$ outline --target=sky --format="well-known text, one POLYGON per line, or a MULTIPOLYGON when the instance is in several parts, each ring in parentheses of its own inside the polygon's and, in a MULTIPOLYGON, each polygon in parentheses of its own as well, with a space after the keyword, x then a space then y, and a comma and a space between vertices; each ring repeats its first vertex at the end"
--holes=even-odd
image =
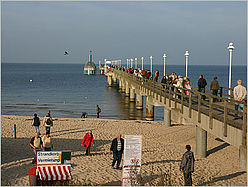
POLYGON ((140 64, 142 55, 144 58, 144 63, 150 63, 150 56, 153 56, 153 64, 163 64, 163 53, 167 54, 166 63, 169 65, 185 65, 185 51, 189 50, 189 64, 194 65, 229 65, 229 52, 227 48, 229 43, 233 42, 235 48, 233 52, 233 65, 247 65, 247 7, 246 2, 154 2, 65 2, 2 2, 1 11, 1 61, 7 63, 11 62, 32 63, 73 63, 84 64, 88 59, 88 54, 91 49, 93 52, 93 59, 97 65, 100 59, 102 63, 105 58, 109 60, 120 59, 125 63, 127 58, 133 58, 137 57, 140 64), (68 51, 69 55, 65 56, 63 51, 68 51))

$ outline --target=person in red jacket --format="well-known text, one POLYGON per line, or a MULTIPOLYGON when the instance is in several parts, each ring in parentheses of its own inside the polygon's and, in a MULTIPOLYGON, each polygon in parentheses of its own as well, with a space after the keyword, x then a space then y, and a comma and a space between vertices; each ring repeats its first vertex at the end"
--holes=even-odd
POLYGON ((90 151, 91 143, 91 141, 94 147, 94 141, 92 131, 91 131, 87 133, 84 137, 82 141, 82 146, 83 144, 85 148, 86 146, 86 155, 90 155, 90 151))

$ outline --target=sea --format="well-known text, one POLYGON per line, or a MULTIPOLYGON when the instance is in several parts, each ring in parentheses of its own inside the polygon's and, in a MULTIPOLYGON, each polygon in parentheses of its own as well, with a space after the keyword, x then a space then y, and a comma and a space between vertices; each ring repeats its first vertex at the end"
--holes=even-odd
MULTIPOLYGON (((140 120, 145 119, 145 110, 141 111, 135 109, 135 103, 129 102, 129 98, 123 93, 120 93, 116 87, 107 87, 107 79, 104 75, 100 75, 98 68, 96 75, 84 75, 83 70, 84 64, 68 64, 40 63, 1 63, 1 115, 31 116, 35 113, 42 117, 50 110, 53 118, 80 118, 83 111, 87 113, 89 118, 96 118, 96 105, 100 105, 101 111, 100 117, 105 119, 140 120)), ((228 87, 229 73, 229 66, 200 66, 192 65, 188 67, 188 76, 191 82, 197 82, 201 73, 209 85, 215 76, 217 76, 220 86, 228 87)), ((247 66, 232 66, 232 87, 236 86, 237 79, 241 79, 244 86, 247 87, 247 66)), ((166 73, 169 74, 176 71, 176 74, 185 76, 185 66, 181 65, 166 65, 166 73)), ((154 121, 163 121, 163 107, 155 107, 154 112, 154 121)), ((153 67, 153 71, 159 70, 161 76, 163 74, 163 65, 155 65, 153 67)), ((146 64, 143 67, 149 69, 150 65, 146 64)), ((145 98, 144 105, 145 107, 145 98)))

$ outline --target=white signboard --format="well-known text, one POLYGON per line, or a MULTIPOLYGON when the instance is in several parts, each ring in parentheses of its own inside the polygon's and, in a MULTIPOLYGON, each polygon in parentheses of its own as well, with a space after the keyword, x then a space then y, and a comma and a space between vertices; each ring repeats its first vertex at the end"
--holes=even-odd
POLYGON ((123 166, 122 185, 125 186, 135 186, 137 174, 140 174, 141 168, 142 148, 142 135, 125 135, 124 142, 124 157, 123 166))
POLYGON ((38 151, 37 154, 37 165, 45 165, 62 164, 71 164, 71 151, 38 151))

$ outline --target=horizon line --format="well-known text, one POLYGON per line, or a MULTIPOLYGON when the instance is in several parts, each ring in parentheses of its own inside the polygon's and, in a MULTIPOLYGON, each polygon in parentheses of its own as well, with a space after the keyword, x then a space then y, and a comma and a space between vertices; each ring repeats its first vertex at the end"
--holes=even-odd
MULTIPOLYGON (((79 64, 84 65, 87 63, 83 63, 67 62, 0 62, 3 64, 79 64)), ((229 66, 229 64, 225 65, 221 64, 187 64, 190 66, 210 66, 208 65, 215 66, 229 66)), ((247 64, 232 64, 232 66, 247 66, 247 64)), ((166 64, 166 66, 169 65, 180 66, 184 65, 183 66, 186 64, 166 64)), ((161 62, 161 64, 153 63, 153 65, 163 65, 161 62)), ((150 65, 150 63, 144 63, 144 65, 150 65)), ((97 67, 98 67, 98 63, 95 63, 97 67)), ((125 63, 124 67, 126 65, 125 63)))

